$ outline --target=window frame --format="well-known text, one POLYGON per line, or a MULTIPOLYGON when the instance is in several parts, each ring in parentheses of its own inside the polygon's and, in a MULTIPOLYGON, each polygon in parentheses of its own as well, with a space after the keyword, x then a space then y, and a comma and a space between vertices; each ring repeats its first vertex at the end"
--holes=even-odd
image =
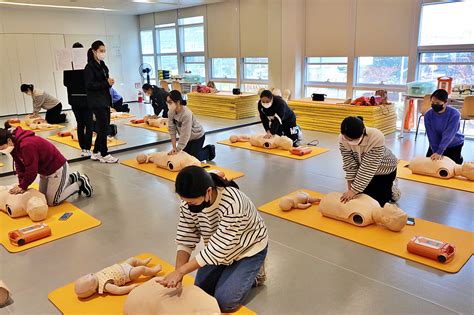
POLYGON ((204 69, 205 73, 204 77, 206 80, 207 76, 207 69, 206 58, 204 53, 191 53, 193 54, 188 54, 182 55, 181 59, 182 63, 183 70, 182 73, 185 73, 187 64, 191 64, 204 65, 204 69), (188 62, 186 61, 186 57, 203 57, 203 61, 195 62, 197 61, 192 61, 188 62))
MULTIPOLYGON (((140 65, 144 63, 144 57, 153 57, 155 69, 153 69, 153 73, 150 77, 150 81, 152 80, 156 80, 157 66, 156 49, 155 36, 154 29, 152 28, 141 28, 143 29, 139 29, 139 35, 140 55, 140 59, 141 63, 140 65), (141 36, 141 32, 145 32, 143 31, 151 31, 152 33, 153 47, 153 53, 151 54, 143 54, 143 44, 141 36)), ((141 74, 140 76, 141 79, 144 83, 146 79, 141 74)))
POLYGON ((409 56, 356 56, 354 59, 354 76, 353 81, 354 83, 352 89, 353 91, 358 90, 371 90, 384 89, 388 91, 399 92, 406 92, 408 80, 408 76, 409 56), (407 57, 407 81, 404 85, 392 84, 384 84, 382 80, 379 84, 363 83, 358 83, 359 61, 360 57, 375 57, 373 58, 380 57, 407 57))
POLYGON ((166 70, 169 69, 162 69, 161 58, 163 56, 176 56, 177 64, 178 68, 177 69, 179 74, 180 70, 179 49, 180 49, 177 26, 176 23, 169 23, 163 24, 155 25, 154 30, 154 39, 156 43, 155 46, 156 63, 157 69, 166 70), (160 42, 159 38, 161 30, 174 30, 175 32, 176 48, 176 52, 170 53, 160 53, 160 42))
MULTIPOLYGON (((249 84, 266 85, 268 88, 269 80, 268 78, 267 80, 261 79, 249 79, 245 78, 245 65, 248 64, 260 64, 267 65, 268 68, 269 66, 269 58, 267 57, 242 57, 239 61, 240 61, 240 65, 238 65, 240 70, 240 81, 239 85, 243 90, 245 84, 249 84), (267 62, 266 63, 260 62, 248 62, 244 61, 248 58, 266 58, 267 62)), ((266 75, 269 77, 269 74, 266 75)))
POLYGON ((238 73, 237 68, 238 70, 238 58, 234 57, 213 57, 209 59, 209 67, 210 71, 209 72, 209 79, 217 83, 235 83, 237 86, 238 73), (236 75, 235 78, 230 78, 218 77, 214 76, 214 75, 213 59, 234 59, 235 61, 235 71, 236 75))
MULTIPOLYGON (((186 66, 189 62, 185 62, 185 57, 194 56, 204 56, 204 64, 205 74, 204 78, 207 82, 207 78, 209 77, 208 72, 209 67, 208 62, 206 56, 207 56, 206 45, 206 21, 204 16, 199 15, 197 16, 202 16, 204 22, 200 23, 184 24, 180 24, 180 18, 178 18, 176 23, 177 33, 178 62, 179 72, 184 74, 186 66), (183 52, 184 46, 184 29, 193 27, 202 26, 203 28, 204 44, 203 51, 195 52, 183 52)), ((194 64, 196 62, 190 62, 194 64)), ((201 62, 197 63, 201 65, 201 62)), ((191 18, 190 16, 186 18, 191 18)))
POLYGON ((347 92, 349 65, 349 56, 342 56, 348 59, 347 60, 346 63, 338 62, 331 63, 329 62, 321 62, 319 63, 309 62, 309 58, 323 58, 342 57, 340 56, 305 56, 304 77, 304 88, 303 95, 306 96, 308 88, 315 88, 336 89, 340 89, 345 90, 347 96, 347 92), (343 65, 347 66, 346 81, 344 82, 316 81, 307 81, 308 75, 308 65, 333 65, 337 66, 339 65, 343 65))

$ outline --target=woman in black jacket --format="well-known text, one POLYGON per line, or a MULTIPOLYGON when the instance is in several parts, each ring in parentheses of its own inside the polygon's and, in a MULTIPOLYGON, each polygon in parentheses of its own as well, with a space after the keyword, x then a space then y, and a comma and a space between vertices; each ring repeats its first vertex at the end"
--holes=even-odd
POLYGON ((296 122, 296 117, 293 111, 281 97, 273 95, 271 91, 265 89, 260 96, 260 100, 258 103, 258 109, 261 121, 266 132, 265 138, 271 138, 273 135, 286 136, 292 140, 295 147, 299 145, 302 138, 302 133, 300 128, 296 122))
POLYGON ((93 151, 91 157, 92 160, 97 160, 103 163, 117 163, 118 159, 113 157, 108 153, 107 140, 107 134, 110 123, 110 109, 112 102, 110 91, 110 87, 115 83, 114 79, 109 77, 109 71, 104 61, 106 52, 105 44, 102 41, 98 40, 93 43, 88 51, 88 63, 84 70, 85 84, 88 104, 93 110, 96 120, 96 131, 97 135, 93 151))

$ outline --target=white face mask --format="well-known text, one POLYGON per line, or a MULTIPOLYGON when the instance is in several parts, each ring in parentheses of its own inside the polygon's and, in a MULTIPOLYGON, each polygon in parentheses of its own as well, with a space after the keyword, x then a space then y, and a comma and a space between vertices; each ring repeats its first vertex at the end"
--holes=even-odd
POLYGON ((271 107, 273 102, 274 101, 271 101, 268 103, 261 102, 262 106, 267 109, 271 107))
POLYGON ((101 61, 105 60, 106 53, 99 52, 96 54, 98 59, 101 61))
POLYGON ((355 139, 348 141, 348 144, 351 145, 356 146, 360 144, 363 138, 363 136, 359 137, 361 138, 355 139))
POLYGON ((0 150, 0 153, 6 154, 10 154, 13 151, 14 147, 12 146, 6 146, 8 147, 2 150, 0 150))

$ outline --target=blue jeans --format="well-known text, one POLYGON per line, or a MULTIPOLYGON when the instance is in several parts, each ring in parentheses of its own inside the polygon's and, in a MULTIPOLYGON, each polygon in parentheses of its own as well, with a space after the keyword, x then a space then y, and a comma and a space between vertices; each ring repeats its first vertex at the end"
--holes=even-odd
POLYGON ((248 295, 255 281, 257 275, 266 258, 268 246, 266 248, 253 256, 244 258, 229 265, 207 265, 199 269, 195 281, 195 285, 200 287, 209 294, 215 297, 222 312, 230 312, 234 311, 240 307, 248 295))

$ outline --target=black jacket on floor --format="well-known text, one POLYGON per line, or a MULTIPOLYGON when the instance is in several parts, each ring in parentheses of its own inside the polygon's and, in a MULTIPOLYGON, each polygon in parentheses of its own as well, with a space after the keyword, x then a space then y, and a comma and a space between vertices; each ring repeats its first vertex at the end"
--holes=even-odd
POLYGON ((168 108, 166 103, 166 99, 169 93, 164 90, 164 89, 159 87, 155 85, 152 85, 152 94, 150 98, 154 110, 154 114, 158 116, 163 110, 163 113, 162 117, 164 118, 168 118, 168 108))
POLYGON ((108 82, 109 74, 109 70, 103 61, 100 61, 100 64, 94 60, 89 61, 84 70, 84 77, 87 97, 87 101, 88 105, 92 108, 107 108, 111 107, 112 103, 112 99, 110 93, 110 86, 108 82))
POLYGON ((279 134, 283 130, 292 128, 296 126, 296 117, 294 113, 287 104, 281 97, 277 96, 273 96, 273 102, 271 107, 267 109, 262 106, 260 100, 258 103, 258 109, 262 123, 264 127, 265 131, 271 130, 270 131, 272 135, 279 134))

